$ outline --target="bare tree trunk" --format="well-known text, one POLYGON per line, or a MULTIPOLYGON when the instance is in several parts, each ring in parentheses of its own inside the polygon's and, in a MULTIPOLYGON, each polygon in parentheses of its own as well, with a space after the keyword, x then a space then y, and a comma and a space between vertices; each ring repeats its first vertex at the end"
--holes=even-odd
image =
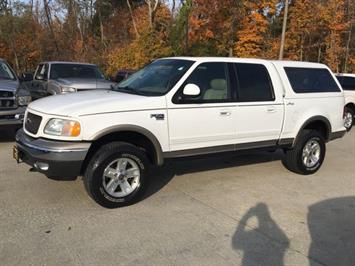
POLYGON ((13 39, 12 35, 10 38, 11 51, 12 50, 14 58, 15 66, 15 70, 18 75, 20 71, 20 69, 19 62, 17 53, 15 45, 13 39))
POLYGON ((282 60, 284 55, 285 38, 286 32, 287 23, 288 15, 288 7, 289 3, 288 0, 285 0, 285 6, 283 22, 282 33, 280 49, 279 56, 279 60, 282 60))
POLYGON ((48 25, 49 29, 50 29, 50 33, 51 33, 56 50, 57 56, 59 56, 59 47, 56 39, 55 36, 52 26, 51 22, 51 18, 49 6, 49 2, 47 0, 43 0, 45 12, 48 25))
POLYGON ((101 7, 101 0, 99 2, 98 11, 98 15, 100 27, 100 29, 101 43, 104 47, 105 43, 104 40, 105 42, 104 29, 102 20, 101 7))
POLYGON ((148 6, 148 16, 149 20, 150 28, 154 28, 155 13, 157 9, 158 5, 160 1, 161 0, 145 0, 145 1, 148 6))
POLYGON ((34 4, 33 0, 30 1, 31 17, 33 17, 33 8, 34 4))
POLYGON ((130 0, 127 0, 127 5, 129 9, 130 14, 132 21, 132 22, 136 36, 137 37, 141 36, 140 35, 137 28, 134 16, 133 17, 133 12, 131 7, 130 0))
MULTIPOLYGON (((344 73, 348 72, 347 71, 349 56, 350 50, 350 46, 352 35, 353 24, 352 17, 353 16, 349 15, 350 26, 348 38, 346 45, 345 59, 344 66, 344 73)), ((352 9, 351 8, 349 1, 348 2, 348 9, 352 9)), ((349 12, 348 10, 349 14, 351 14, 350 10, 349 12)))
POLYGON ((174 17, 176 5, 176 0, 172 0, 171 14, 173 18, 174 17))
POLYGON ((189 47, 189 12, 186 12, 186 20, 185 35, 185 51, 186 55, 187 55, 189 47))
POLYGON ((237 26, 237 22, 238 10, 240 7, 241 2, 237 0, 234 0, 233 3, 232 17, 231 30, 230 37, 230 41, 229 46, 230 44, 229 51, 229 57, 233 57, 234 53, 234 47, 236 42, 237 36, 236 37, 237 26))
POLYGON ((15 31, 13 23, 13 17, 11 3, 10 1, 4 3, 5 14, 9 20, 9 30, 10 28, 9 36, 8 36, 10 48, 12 51, 14 57, 15 69, 16 73, 19 74, 20 69, 18 57, 14 40, 14 35, 15 31))
POLYGON ((345 57, 344 68, 344 73, 348 72, 347 71, 349 57, 350 45, 351 41, 352 29, 352 24, 351 22, 351 26, 350 28, 347 42, 346 47, 345 57))

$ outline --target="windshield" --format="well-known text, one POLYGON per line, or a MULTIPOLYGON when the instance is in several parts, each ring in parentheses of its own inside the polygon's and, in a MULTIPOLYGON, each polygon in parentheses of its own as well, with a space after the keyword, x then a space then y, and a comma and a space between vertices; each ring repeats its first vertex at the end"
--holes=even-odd
POLYGON ((149 96, 158 96, 165 95, 180 79, 187 71, 192 65, 194 61, 174 59, 162 59, 153 62, 137 72, 132 75, 125 80, 121 82, 113 88, 113 90, 142 95, 149 96))
POLYGON ((0 79, 12 80, 16 80, 16 77, 14 73, 6 63, 2 61, 0 61, 0 79))
POLYGON ((103 79, 105 78, 97 66, 93 65, 75 64, 52 64, 51 66, 50 75, 50 79, 71 78, 75 78, 96 79, 103 79))

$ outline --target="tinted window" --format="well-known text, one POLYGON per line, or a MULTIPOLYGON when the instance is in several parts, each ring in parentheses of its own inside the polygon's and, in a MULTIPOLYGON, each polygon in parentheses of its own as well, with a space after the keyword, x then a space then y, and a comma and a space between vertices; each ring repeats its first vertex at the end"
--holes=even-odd
POLYGON ((342 86, 343 89, 346 90, 350 90, 355 91, 355 77, 338 76, 337 77, 337 78, 342 86))
POLYGON ((50 79, 69 78, 75 78, 96 79, 104 79, 104 76, 98 68, 98 67, 94 65, 74 64, 52 64, 51 67, 50 79))
POLYGON ((340 90, 338 86, 330 73, 327 69, 305 68, 296 68, 286 67, 285 70, 293 90, 297 93, 308 93, 331 92, 339 92, 340 90))
POLYGON ((174 102, 181 103, 199 103, 206 102, 210 103, 217 102, 225 102, 231 100, 231 93, 228 84, 227 71, 227 64, 220 62, 213 62, 209 63, 203 63, 198 66, 191 74, 184 83, 178 93, 174 99, 174 102), (195 84, 200 88, 201 92, 199 96, 190 98, 190 97, 183 96, 183 88, 188 84, 195 84))
POLYGON ((267 70, 264 65, 256 64, 238 63, 234 64, 236 69, 237 77, 238 97, 238 101, 243 102, 268 101, 272 101, 275 99, 271 81, 267 70))

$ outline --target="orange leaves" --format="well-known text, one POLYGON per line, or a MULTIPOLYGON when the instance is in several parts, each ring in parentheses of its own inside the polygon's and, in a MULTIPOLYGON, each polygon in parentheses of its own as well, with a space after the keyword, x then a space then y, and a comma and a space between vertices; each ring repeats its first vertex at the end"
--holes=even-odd
POLYGON ((345 49, 345 41, 346 33, 349 28, 349 24, 346 20, 345 11, 345 0, 330 0, 321 2, 312 0, 298 0, 293 3, 290 8, 290 13, 289 24, 286 36, 286 50, 285 57, 289 59, 296 60, 319 61, 327 64, 331 67, 333 71, 340 71, 343 60, 345 49))
POLYGON ((139 32, 139 36, 137 36, 130 42, 118 46, 108 53, 107 57, 108 66, 107 73, 112 75, 120 69, 137 69, 148 63, 152 60, 158 58, 172 55, 172 50, 168 38, 167 25, 170 19, 170 15, 166 7, 162 6, 157 8, 155 20, 155 29, 150 29, 149 25, 149 21, 146 16, 142 16, 142 11, 144 15, 147 8, 143 6, 136 9, 135 12, 136 24, 139 32))
MULTIPOLYGON (((89 1, 77 0, 73 12, 67 12, 70 1, 50 0, 52 35, 45 19, 41 18, 41 6, 37 12, 31 12, 27 4, 23 3, 23 12, 14 12, 12 28, 8 27, 10 23, 9 17, 0 16, 0 57, 4 57, 14 64, 14 49, 19 61, 20 70, 33 69, 40 60, 73 60, 97 63, 112 74, 120 68, 138 68, 155 58, 174 55, 213 56, 226 56, 278 58, 283 11, 280 7, 281 0, 183 0, 184 4, 172 14, 166 1, 161 0, 154 14, 150 14, 147 2, 130 0, 131 13, 125 1, 101 0, 102 5, 90 5, 89 1), (52 37, 54 36, 60 52, 57 53, 52 37), (102 13, 102 21, 98 16, 98 7, 102 13), (150 21, 153 17, 153 27, 150 27, 150 21), (10 46, 10 37, 14 38, 10 46)), ((291 0, 285 47, 285 59, 327 62, 334 71, 343 70, 346 54, 348 54, 348 69, 355 72, 354 37, 349 40, 351 10, 355 9, 353 1, 343 0, 291 0)))
POLYGON ((265 57, 265 44, 266 34, 269 28, 269 22, 268 18, 265 13, 274 8, 274 1, 262 1, 256 4, 252 3, 246 4, 246 14, 242 20, 240 30, 237 32, 238 40, 234 48, 235 54, 239 57, 265 57))

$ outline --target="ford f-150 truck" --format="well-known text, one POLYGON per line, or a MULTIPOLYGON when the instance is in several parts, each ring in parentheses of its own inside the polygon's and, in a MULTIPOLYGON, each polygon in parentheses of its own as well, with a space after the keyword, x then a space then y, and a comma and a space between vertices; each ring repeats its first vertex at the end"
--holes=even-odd
POLYGON ((14 129, 18 128, 22 125, 25 113, 26 108, 28 104, 31 100, 30 93, 26 89, 21 86, 17 77, 15 73, 11 68, 4 59, 0 59, 0 129, 14 129))
POLYGON ((41 62, 37 68, 32 82, 28 86, 34 99, 38 99, 50 95, 69 93, 95 89, 110 89, 111 85, 116 84, 107 80, 97 65, 85 63, 58 61, 41 62))
POLYGON ((150 165, 162 165, 165 159, 203 154, 258 149, 282 149, 285 153, 284 164, 293 172, 305 175, 313 174, 320 168, 325 157, 327 142, 343 136, 346 131, 343 123, 344 95, 339 83, 328 67, 323 64, 285 61, 269 61, 256 59, 179 57, 156 60, 109 90, 83 92, 49 97, 31 103, 26 113, 24 128, 18 132, 13 153, 16 160, 25 162, 42 173, 56 178, 82 175, 87 192, 96 202, 105 207, 113 208, 134 203, 142 195, 152 177, 149 173, 150 165))

